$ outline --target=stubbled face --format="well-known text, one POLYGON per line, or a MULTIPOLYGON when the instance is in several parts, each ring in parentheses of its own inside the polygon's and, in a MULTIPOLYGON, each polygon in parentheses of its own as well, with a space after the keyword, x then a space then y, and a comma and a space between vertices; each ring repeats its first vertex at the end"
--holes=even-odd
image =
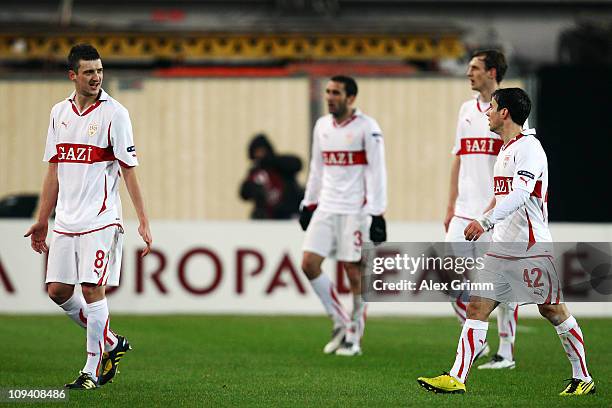
POLYGON ((473 57, 469 63, 467 71, 467 75, 470 81, 471 89, 479 92, 485 89, 490 87, 495 81, 495 76, 496 72, 494 68, 487 71, 482 57, 473 57))
POLYGON ((499 111, 498 110, 499 107, 497 102, 494 97, 491 102, 491 107, 487 110, 486 114, 488 118, 490 131, 500 135, 503 128, 503 122, 508 113, 506 108, 504 108, 499 111))
POLYGON ((328 107, 328 111, 337 119, 346 115, 356 96, 347 96, 344 83, 329 81, 325 90, 325 99, 328 107))
POLYGON ((93 97, 97 96, 101 88, 103 77, 103 69, 101 59, 88 61, 84 60, 80 60, 77 72, 70 70, 69 73, 69 77, 75 84, 77 94, 88 97, 93 97))

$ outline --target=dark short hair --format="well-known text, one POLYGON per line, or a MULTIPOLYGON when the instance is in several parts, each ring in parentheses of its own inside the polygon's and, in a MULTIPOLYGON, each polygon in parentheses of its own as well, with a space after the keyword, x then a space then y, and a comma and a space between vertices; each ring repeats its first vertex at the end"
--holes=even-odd
POLYGON ((497 110, 504 108, 508 109, 511 118, 513 122, 521 126, 523 126, 529 115, 531 108, 531 102, 527 93, 523 90, 519 88, 501 88, 493 92, 492 97, 497 102, 498 106, 497 110))
POLYGON ((96 60, 101 58, 96 48, 89 44, 78 44, 72 47, 67 58, 68 62, 68 66, 70 70, 77 72, 79 67, 80 60, 91 61, 96 60))
POLYGON ((343 83, 347 96, 356 96, 358 92, 358 87, 356 82, 352 77, 341 75, 335 75, 337 76, 333 76, 330 80, 334 82, 336 82, 343 83))
POLYGON ((481 50, 476 51, 472 54, 472 58, 483 58, 484 65, 487 71, 493 68, 497 69, 496 70, 496 80, 499 84, 502 81, 505 74, 508 66, 504 55, 501 51, 491 49, 481 50))

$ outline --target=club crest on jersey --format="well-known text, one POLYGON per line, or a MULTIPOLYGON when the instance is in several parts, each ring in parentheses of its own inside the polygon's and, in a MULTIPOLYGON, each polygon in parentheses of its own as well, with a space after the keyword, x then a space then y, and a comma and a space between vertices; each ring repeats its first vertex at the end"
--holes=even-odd
POLYGON ((504 157, 503 164, 504 169, 507 165, 509 161, 511 156, 510 155, 507 155, 504 157))
POLYGON ((87 132, 89 137, 91 137, 95 135, 98 132, 99 128, 98 124, 94 123, 91 123, 88 127, 88 128, 87 132))

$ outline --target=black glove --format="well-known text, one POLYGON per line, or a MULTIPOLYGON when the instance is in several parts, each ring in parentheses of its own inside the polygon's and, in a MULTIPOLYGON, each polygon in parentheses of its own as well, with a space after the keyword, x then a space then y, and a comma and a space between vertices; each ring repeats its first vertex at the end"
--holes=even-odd
POLYGON ((376 216, 372 216, 372 220, 370 228, 370 240, 375 244, 379 244, 387 240, 386 228, 386 224, 385 220, 381 214, 376 216))
POLYGON ((317 206, 315 205, 311 205, 309 206, 303 206, 300 211, 300 213, 299 222, 303 231, 306 231, 307 229, 313 214, 317 206))

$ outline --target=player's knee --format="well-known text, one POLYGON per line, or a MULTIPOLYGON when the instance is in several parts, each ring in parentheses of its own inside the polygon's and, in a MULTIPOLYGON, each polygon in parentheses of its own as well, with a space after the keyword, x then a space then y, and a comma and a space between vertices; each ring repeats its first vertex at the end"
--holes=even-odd
POLYGON ((565 308, 560 305, 553 305, 543 304, 537 306, 541 315, 548 320, 555 326, 560 324, 564 321, 569 317, 569 313, 567 313, 565 308))
POLYGON ((360 281, 360 272, 359 265, 358 265, 351 263, 345 263, 344 266, 348 279, 352 282, 356 282, 360 281))
POLYGON ((320 273, 320 263, 316 256, 309 253, 304 253, 301 266, 303 271, 307 277, 311 280, 316 278, 320 273))
POLYGON ((55 303, 59 305, 63 304, 71 298, 73 292, 73 288, 69 286, 67 287, 64 285, 58 285, 50 282, 47 286, 47 293, 50 299, 55 303))
POLYGON ((483 303, 478 301, 468 302, 466 313, 467 318, 473 320, 480 320, 485 321, 488 317, 483 303))

